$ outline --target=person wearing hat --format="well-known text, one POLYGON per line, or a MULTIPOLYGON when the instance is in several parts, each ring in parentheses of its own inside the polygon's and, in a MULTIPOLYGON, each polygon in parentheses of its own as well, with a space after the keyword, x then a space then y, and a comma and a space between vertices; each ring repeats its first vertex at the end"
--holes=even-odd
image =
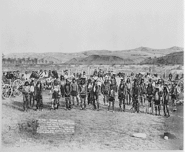
POLYGON ((30 88, 29 83, 27 80, 24 84, 22 91, 23 97, 23 110, 26 111, 28 110, 29 102, 29 98, 30 88))
POLYGON ((125 102, 126 90, 126 86, 124 80, 125 79, 121 79, 120 85, 119 86, 118 93, 119 105, 120 111, 125 111, 125 102), (122 107, 123 104, 123 109, 122 107))
POLYGON ((66 110, 71 110, 71 100, 70 96, 71 94, 71 90, 69 89, 71 89, 69 80, 67 79, 66 78, 66 82, 64 86, 65 102, 66 102, 66 110))
POLYGON ((77 102, 77 105, 79 105, 77 97, 78 93, 78 86, 76 82, 75 78, 72 79, 71 87, 70 91, 71 91, 72 102, 73 106, 75 105, 74 102, 75 98, 77 102))
POLYGON ((81 105, 81 110, 85 110, 86 108, 86 103, 87 89, 85 78, 81 78, 81 81, 79 87, 79 94, 81 102, 80 107, 81 105))

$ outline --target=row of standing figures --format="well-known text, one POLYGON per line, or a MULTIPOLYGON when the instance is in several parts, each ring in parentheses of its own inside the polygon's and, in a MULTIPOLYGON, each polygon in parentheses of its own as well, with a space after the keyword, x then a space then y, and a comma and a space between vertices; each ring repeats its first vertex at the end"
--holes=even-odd
MULTIPOLYGON (((123 87, 122 82, 118 88, 118 92, 114 85, 110 85, 109 91, 108 89, 107 93, 103 86, 102 87, 95 85, 91 87, 95 88, 89 91, 86 83, 81 83, 79 86, 72 82, 66 82, 65 86, 61 86, 56 83, 52 88, 52 92, 51 109, 58 109, 60 105, 60 98, 65 98, 65 106, 66 110, 72 109, 75 104, 81 108, 82 110, 86 109, 86 105, 92 105, 94 110, 100 110, 100 99, 101 93, 103 96, 103 101, 104 105, 108 105, 108 110, 112 109, 113 113, 115 108, 114 108, 116 100, 119 102, 119 111, 126 111, 126 105, 132 105, 129 107, 132 112, 141 112, 140 108, 143 107, 145 113, 153 114, 157 115, 161 115, 161 107, 163 107, 164 116, 170 116, 169 111, 169 101, 172 101, 173 110, 176 111, 176 103, 177 95, 172 93, 172 94, 165 88, 162 93, 157 89, 153 89, 150 91, 149 85, 146 89, 146 93, 140 94, 138 86, 134 86, 129 92, 128 89, 124 89, 120 88, 123 87), (77 86, 78 91, 73 91, 73 87, 77 86)), ((39 81, 34 88, 34 93, 31 85, 28 84, 24 87, 30 86, 30 91, 23 91, 23 107, 26 112, 29 107, 33 107, 36 105, 36 109, 43 110, 42 85, 39 81), (36 100, 36 104, 35 103, 36 100)))

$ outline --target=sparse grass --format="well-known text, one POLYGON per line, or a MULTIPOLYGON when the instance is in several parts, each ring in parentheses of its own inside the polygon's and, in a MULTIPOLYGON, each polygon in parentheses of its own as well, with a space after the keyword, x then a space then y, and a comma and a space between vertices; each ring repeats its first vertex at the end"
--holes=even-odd
MULTIPOLYGON (((183 118, 183 106, 179 104, 177 113, 170 112, 171 117, 167 118, 160 116, 156 116, 140 113, 141 114, 126 112, 118 112, 118 101, 116 101, 115 107, 116 113, 107 112, 107 107, 102 104, 102 98, 100 99, 101 105, 101 111, 95 111, 91 109, 93 107, 88 106, 86 111, 79 110, 79 107, 75 107, 70 111, 64 111, 64 99, 61 99, 61 105, 60 109, 55 111, 51 111, 45 107, 44 111, 37 111, 31 110, 27 113, 22 111, 22 97, 17 98, 12 98, 12 100, 3 100, 3 105, 2 133, 3 147, 13 147, 18 144, 20 147, 24 147, 24 144, 29 144, 34 150, 34 147, 47 147, 51 148, 54 147, 62 150, 66 148, 71 150, 78 149, 82 149, 113 150, 134 150, 143 149, 145 150, 156 149, 160 150, 163 149, 167 150, 182 149, 183 143, 183 119, 178 117, 179 115, 183 118), (35 126, 30 122, 38 118, 69 119, 75 121, 75 135, 62 135, 40 134, 35 133, 28 127, 22 131, 10 130, 8 128, 13 126, 16 124, 25 124, 30 126, 35 126), (160 136, 164 134, 164 132, 169 132, 177 137, 173 139, 166 141, 160 136), (134 133, 144 133, 148 136, 145 140, 138 138, 130 136, 134 133), (29 122, 32 124, 30 125, 26 124, 29 122)), ((48 102, 49 97, 47 93, 43 95, 44 99, 45 106, 48 102)), ((126 106, 126 109, 130 109, 130 106, 126 106)))

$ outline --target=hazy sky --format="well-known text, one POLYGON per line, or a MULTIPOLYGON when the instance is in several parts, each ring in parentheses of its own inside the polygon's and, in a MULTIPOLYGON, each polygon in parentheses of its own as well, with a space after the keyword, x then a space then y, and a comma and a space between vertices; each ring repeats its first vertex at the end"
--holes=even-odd
POLYGON ((76 52, 88 50, 101 50, 99 49, 116 50, 132 49, 142 46, 153 48, 168 48, 174 46, 178 46, 183 47, 183 0, 2 0, 1 5, 3 14, 2 23, 1 48, 4 53, 17 52, 76 52))

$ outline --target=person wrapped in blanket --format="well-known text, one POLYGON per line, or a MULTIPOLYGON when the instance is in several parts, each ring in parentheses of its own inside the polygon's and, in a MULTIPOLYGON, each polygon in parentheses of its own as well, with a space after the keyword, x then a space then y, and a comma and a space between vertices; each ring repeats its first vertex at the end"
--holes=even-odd
POLYGON ((54 81, 54 83, 52 89, 52 93, 53 91, 52 96, 52 102, 51 109, 55 109, 53 110, 58 109, 59 105, 60 93, 61 95, 60 90, 60 86, 56 78, 54 81))
POLYGON ((69 79, 66 79, 66 82, 64 86, 65 102, 66 102, 66 110, 71 110, 72 106, 71 108, 71 97, 70 99, 71 92, 71 88, 70 84, 69 79))
POLYGON ((139 105, 140 107, 139 102, 139 87, 137 83, 137 79, 134 79, 134 84, 132 88, 132 93, 133 103, 133 107, 135 111, 133 111, 139 113, 139 105))
POLYGON ((109 101, 108 102, 109 98, 110 84, 108 80, 108 76, 106 74, 104 83, 102 83, 101 90, 101 91, 103 95, 103 97, 104 105, 108 105, 109 101))
POLYGON ((79 86, 79 94, 81 102, 81 110, 85 110, 86 108, 86 103, 87 89, 85 78, 81 78, 81 82, 79 86))
POLYGON ((173 109, 173 111, 177 111, 176 102, 177 104, 177 97, 178 93, 177 88, 177 83, 174 81, 172 85, 171 92, 171 97, 173 109))
POLYGON ((60 86, 61 93, 61 97, 64 98, 65 96, 64 87, 66 83, 66 80, 65 80, 63 75, 61 75, 60 78, 60 82, 61 88, 60 86))
POLYGON ((157 112, 160 117, 160 103, 161 105, 160 101, 160 97, 159 88, 157 88, 159 87, 155 88, 154 97, 155 111, 155 115, 157 115, 157 112))
POLYGON ((32 79, 30 83, 30 100, 29 105, 32 109, 34 107, 35 103, 35 99, 34 98, 35 94, 34 91, 35 93, 34 79, 32 79))
POLYGON ((127 100, 127 104, 130 105, 132 98, 131 93, 132 95, 132 85, 130 79, 131 78, 127 78, 126 84, 127 92, 126 91, 127 95, 127 99, 125 100, 127 100))
POLYGON ((169 110, 169 89, 167 85, 165 83, 163 90, 163 99, 164 97, 163 101, 164 99, 163 106, 164 116, 170 117, 169 110))
POLYGON ((79 104, 78 99, 77 94, 78 96, 78 86, 76 82, 76 80, 74 77, 72 80, 71 86, 71 90, 70 88, 72 101, 73 107, 75 104, 75 99, 78 107, 79 104))
POLYGON ((42 85, 41 81, 38 81, 36 84, 34 91, 35 91, 35 99, 37 103, 36 106, 36 110, 41 110, 41 112, 43 108, 43 104, 42 91, 42 85))
POLYGON ((87 95, 88 105, 91 104, 93 104, 93 84, 91 79, 88 79, 87 86, 87 95))
POLYGON ((26 81, 24 85, 22 90, 23 98, 23 110, 27 112, 29 104, 29 98, 30 90, 30 86, 28 81, 26 81))
POLYGON ((99 101, 100 91, 100 86, 98 85, 98 81, 96 80, 94 80, 93 87, 93 102, 94 110, 98 109, 97 110, 99 111, 100 106, 98 105, 100 105, 99 101))
POLYGON ((115 92, 116 92, 113 84, 111 84, 110 87, 109 95, 109 99, 108 112, 110 109, 112 103, 112 112, 114 112, 115 96, 115 92))
POLYGON ((121 79, 121 82, 118 89, 118 93, 119 105, 120 111, 125 111, 125 104, 126 90, 126 85, 124 79, 121 79), (122 106, 123 104, 123 108, 122 106))
POLYGON ((153 114, 153 101, 152 100, 154 92, 154 89, 152 85, 152 81, 150 78, 149 81, 146 91, 148 103, 148 110, 147 110, 149 114, 153 114))

